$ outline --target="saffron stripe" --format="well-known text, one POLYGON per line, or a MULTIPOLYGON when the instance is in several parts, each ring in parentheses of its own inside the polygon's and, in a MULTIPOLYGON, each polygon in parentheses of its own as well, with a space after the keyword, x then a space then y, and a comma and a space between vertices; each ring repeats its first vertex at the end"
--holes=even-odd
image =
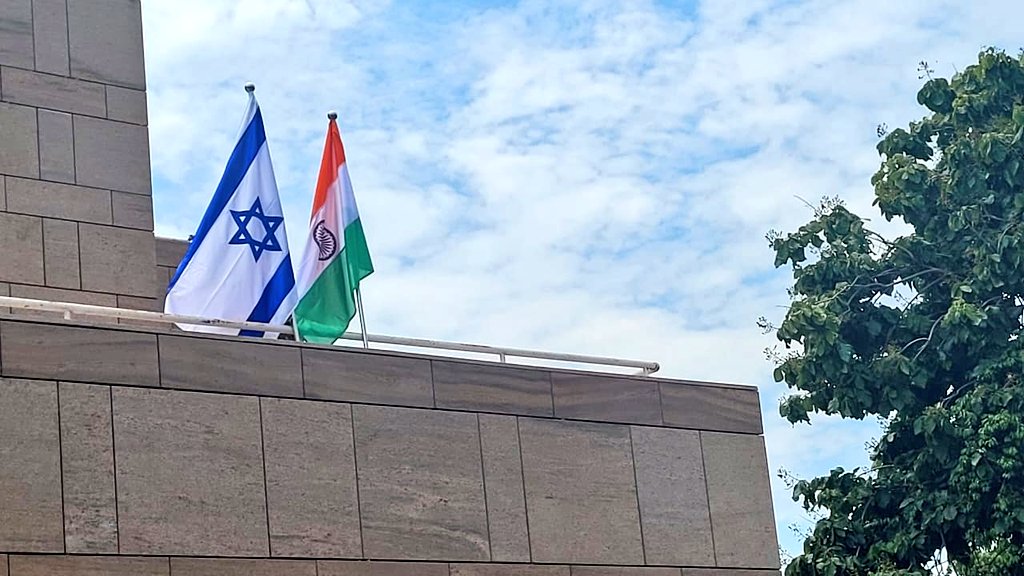
MULTIPOLYGON (((267 323, 271 321, 277 312, 281 304, 294 288, 295 280, 289 255, 282 261, 274 275, 264 289, 260 299, 254 308, 247 321, 267 323)), ((246 336, 262 336, 262 331, 243 330, 239 335, 246 336)))
POLYGON ((338 169, 346 163, 344 148, 336 121, 330 120, 320 170, 318 177, 311 214, 311 219, 320 210, 327 201, 330 187, 338 177, 338 169))
POLYGON ((211 228, 222 213, 239 186, 266 140, 266 136, 262 119, 261 112, 258 107, 253 118, 233 150, 224 173, 211 202, 192 240, 168 287, 168 293, 173 288, 211 228))

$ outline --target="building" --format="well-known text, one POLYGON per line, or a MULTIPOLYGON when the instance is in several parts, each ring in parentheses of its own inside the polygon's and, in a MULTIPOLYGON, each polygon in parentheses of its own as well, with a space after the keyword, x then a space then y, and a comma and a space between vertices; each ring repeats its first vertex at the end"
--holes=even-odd
MULTIPOLYGON (((3 309, 0 336, 0 576, 103 575, 518 576, 751 576, 777 574, 779 563, 757 393, 750 387, 523 367, 442 357, 181 334, 166 327, 3 309)), ((159 311, 166 282, 184 247, 181 242, 154 238, 140 0, 0 0, 0 296, 159 311)))

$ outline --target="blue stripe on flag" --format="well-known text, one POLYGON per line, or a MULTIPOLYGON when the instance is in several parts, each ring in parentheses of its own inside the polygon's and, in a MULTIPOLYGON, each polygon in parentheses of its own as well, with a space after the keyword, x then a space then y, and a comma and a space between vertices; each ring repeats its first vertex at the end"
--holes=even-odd
MULTIPOLYGON (((267 323, 273 318, 281 304, 295 286, 295 281, 289 255, 282 262, 266 287, 259 301, 246 321, 267 323)), ((261 331, 243 330, 239 335, 246 336, 263 336, 261 331)))
POLYGON ((256 156, 266 140, 266 136, 260 110, 257 108, 255 115, 236 145, 230 157, 225 171, 208 208, 184 256, 168 286, 168 293, 173 288, 211 228, 222 213, 248 171, 256 156))

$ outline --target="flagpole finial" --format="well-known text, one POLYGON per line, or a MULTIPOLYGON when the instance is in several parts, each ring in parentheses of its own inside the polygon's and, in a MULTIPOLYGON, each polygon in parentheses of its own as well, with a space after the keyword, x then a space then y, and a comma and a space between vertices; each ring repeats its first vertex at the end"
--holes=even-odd
POLYGON ((327 113, 327 115, 328 119, 333 121, 337 119, 338 115, 337 111, 332 110, 327 113))
POLYGON ((255 90, 255 85, 251 82, 247 82, 244 86, 245 91, 249 93, 253 93, 255 90))

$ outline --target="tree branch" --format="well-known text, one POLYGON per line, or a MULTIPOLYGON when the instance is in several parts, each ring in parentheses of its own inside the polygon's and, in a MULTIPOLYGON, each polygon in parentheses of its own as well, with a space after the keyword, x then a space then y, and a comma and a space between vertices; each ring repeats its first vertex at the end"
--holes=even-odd
POLYGON ((912 359, 912 361, 916 361, 927 347, 931 341, 934 334, 936 328, 940 322, 946 315, 944 312, 940 317, 936 319, 932 326, 930 330, 927 338, 925 342, 912 359))

